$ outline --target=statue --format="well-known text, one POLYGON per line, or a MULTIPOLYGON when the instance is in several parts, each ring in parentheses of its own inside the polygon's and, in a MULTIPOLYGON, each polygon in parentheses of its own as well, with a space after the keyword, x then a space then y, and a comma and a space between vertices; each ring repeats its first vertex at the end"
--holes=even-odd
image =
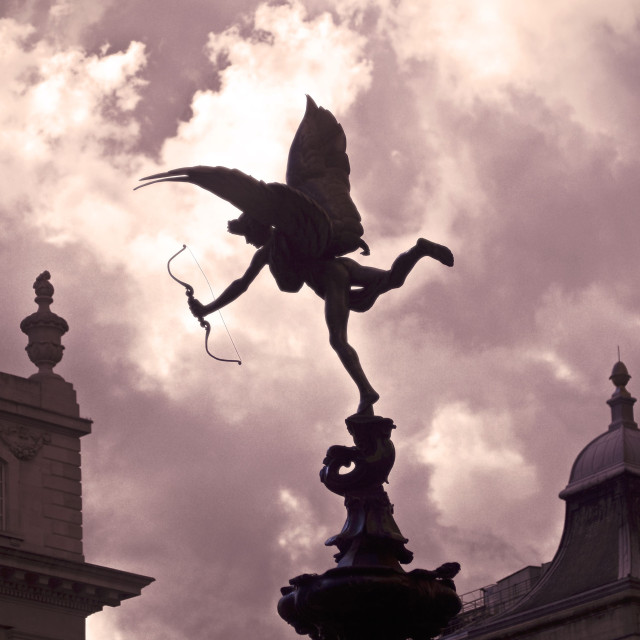
POLYGON ((346 338, 350 311, 366 312, 383 293, 402 286, 409 273, 423 257, 430 257, 451 268, 454 258, 449 248, 420 237, 412 248, 398 256, 388 270, 363 266, 345 255, 358 249, 369 256, 358 211, 351 199, 345 132, 332 114, 307 98, 307 110, 290 147, 285 184, 261 182, 233 168, 199 166, 182 168, 142 178, 144 186, 158 182, 189 182, 214 193, 240 209, 243 214, 228 223, 228 232, 242 236, 257 249, 246 271, 208 305, 193 298, 193 287, 169 274, 186 288, 190 310, 209 334, 205 316, 224 307, 242 295, 264 267, 268 266, 281 291, 298 292, 305 283, 324 301, 330 343, 359 390, 358 412, 345 420, 355 446, 332 445, 327 452, 319 478, 327 489, 343 497, 347 514, 343 529, 324 543, 338 548, 334 558, 337 565, 321 574, 303 574, 291 579, 282 589, 277 611, 300 635, 309 635, 312 640, 431 640, 462 607, 453 580, 460 568, 459 563, 446 563, 432 571, 416 569, 407 573, 401 565, 412 563, 413 553, 404 546, 408 542, 395 522, 393 506, 383 487, 395 462, 395 449, 390 437, 395 426, 391 419, 373 415, 373 405, 380 397, 364 373, 357 354, 346 338))
POLYGON ((453 266, 454 258, 449 248, 422 238, 411 248, 396 259, 389 270, 363 266, 345 255, 360 248, 363 255, 369 255, 369 248, 362 238, 363 232, 360 215, 350 196, 349 167, 344 131, 333 115, 307 96, 306 112, 291 145, 286 172, 286 184, 261 182, 236 169, 200 166, 180 168, 142 178, 146 183, 136 188, 159 182, 187 182, 201 187, 228 201, 243 212, 238 218, 227 223, 230 233, 244 236, 247 243, 255 246, 257 250, 244 274, 229 285, 216 300, 206 305, 191 296, 189 303, 192 313, 199 319, 224 307, 242 295, 267 264, 281 291, 296 292, 306 283, 325 303, 325 316, 331 345, 359 391, 358 415, 373 415, 373 405, 380 397, 365 375, 355 349, 348 343, 347 328, 350 311, 364 312, 370 309, 380 295, 403 284, 409 273, 421 258, 430 257, 449 267, 453 266))

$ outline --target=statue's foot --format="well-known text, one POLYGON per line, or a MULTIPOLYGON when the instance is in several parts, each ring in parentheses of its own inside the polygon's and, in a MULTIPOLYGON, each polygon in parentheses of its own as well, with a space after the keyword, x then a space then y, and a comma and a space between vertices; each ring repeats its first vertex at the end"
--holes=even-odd
POLYGON ((362 395, 357 411, 356 415, 363 415, 372 416, 374 415, 373 408, 373 404, 378 401, 380 397, 378 393, 373 390, 372 391, 362 395))
POLYGON ((416 246, 424 256, 428 256, 437 260, 447 266, 452 267, 454 263, 454 258, 452 253, 446 246, 438 244, 422 238, 421 238, 416 241, 416 246))

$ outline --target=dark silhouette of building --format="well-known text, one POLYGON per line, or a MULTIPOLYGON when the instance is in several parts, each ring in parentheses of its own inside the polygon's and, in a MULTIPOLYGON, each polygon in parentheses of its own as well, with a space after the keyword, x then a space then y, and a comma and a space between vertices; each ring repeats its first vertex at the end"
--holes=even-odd
POLYGON ((61 336, 69 329, 66 321, 50 311, 53 291, 48 272, 43 272, 34 285, 39 310, 22 321, 21 328, 28 336, 27 353, 39 370, 28 379, 0 372, 0 640, 85 640, 85 618, 107 606, 117 606, 125 599, 140 595, 142 589, 152 582, 153 578, 86 563, 83 554, 80 438, 91 432, 91 420, 81 418, 73 386, 52 371, 62 356, 61 336))
POLYGON ((580 452, 572 468, 568 485, 559 495, 567 503, 564 531, 554 559, 541 567, 527 567, 493 585, 463 597, 464 610, 441 637, 447 640, 640 640, 640 432, 633 416, 634 399, 625 388, 630 378, 624 363, 617 362, 610 377, 616 389, 609 401, 612 418, 607 431, 593 440, 580 452))

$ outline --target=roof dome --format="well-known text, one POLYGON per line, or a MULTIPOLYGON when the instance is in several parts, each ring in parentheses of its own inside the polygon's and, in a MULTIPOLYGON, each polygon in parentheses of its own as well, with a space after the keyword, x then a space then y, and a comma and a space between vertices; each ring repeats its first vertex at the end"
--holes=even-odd
POLYGON ((625 365, 619 361, 614 367, 610 379, 617 388, 607 403, 611 406, 612 421, 607 432, 597 437, 583 449, 574 462, 567 487, 559 496, 562 498, 605 481, 624 472, 640 475, 640 431, 633 418, 633 405, 636 401, 625 388, 630 378, 625 365))
POLYGON ((572 469, 568 488, 573 484, 591 479, 593 484, 626 470, 640 475, 640 430, 634 429, 622 428, 602 434, 585 447, 576 460, 572 469))

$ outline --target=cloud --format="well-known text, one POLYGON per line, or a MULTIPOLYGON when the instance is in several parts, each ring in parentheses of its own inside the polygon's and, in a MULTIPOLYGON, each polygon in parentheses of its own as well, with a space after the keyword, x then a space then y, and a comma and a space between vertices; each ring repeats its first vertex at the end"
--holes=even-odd
MULTIPOLYGON (((486 513, 490 511, 491 517, 499 521, 513 517, 519 503, 530 496, 536 483, 536 471, 532 464, 526 462, 525 455, 513 441, 510 432, 511 416, 473 411, 461 404, 457 403, 442 407, 435 416, 423 445, 418 446, 416 453, 426 463, 434 467, 431 479, 431 491, 440 513, 441 522, 445 526, 454 526, 464 522, 464 527, 475 532, 482 532, 487 524, 486 513)), ((530 530, 527 523, 520 535, 530 530)))
POLYGON ((136 89, 140 83, 136 76, 144 64, 144 48, 133 42, 126 51, 100 57, 87 55, 79 49, 58 50, 42 40, 34 45, 26 43, 33 30, 6 18, 1 24, 5 45, 2 83, 4 96, 0 113, 3 131, 0 147, 0 159, 13 170, 2 174, 0 205, 10 212, 17 207, 30 212, 25 221, 43 229, 49 240, 63 242, 72 238, 95 243, 101 225, 107 225, 111 234, 121 226, 112 218, 118 212, 107 187, 108 182, 115 183, 119 177, 118 164, 129 160, 124 154, 129 140, 136 135, 137 126, 129 116, 137 101, 136 89), (14 174, 20 175, 20 182, 13 179, 14 174))
MULTIPOLYGON (((46 267, 52 272, 57 312, 70 322, 64 361, 56 369, 76 386, 82 410, 95 418, 94 433, 82 442, 87 560, 157 577, 143 596, 90 622, 90 638, 244 637, 259 625, 266 639, 290 632, 274 612, 279 588, 301 571, 322 571, 334 565, 322 538, 339 531, 345 516, 341 502, 316 480, 324 451, 331 444, 351 444, 342 421, 355 405, 352 384, 327 343, 322 302, 308 290, 294 296, 281 294, 266 271, 224 315, 244 360, 242 367, 213 363, 203 352, 203 332, 185 308, 184 291, 165 274, 166 260, 187 242, 218 292, 241 273, 254 251, 224 231, 235 209, 190 185, 159 185, 132 193, 137 177, 193 163, 235 166, 264 180, 283 180, 289 144, 303 112, 305 92, 336 113, 348 136, 352 190, 373 256, 356 260, 385 268, 421 235, 450 244, 457 258, 454 270, 424 259, 400 290, 390 292, 369 312, 352 316, 349 335, 381 397, 379 413, 394 418, 398 457, 389 488, 399 525, 417 556, 412 567, 432 568, 446 560, 463 562, 459 590, 475 589, 527 564, 549 560, 558 541, 563 504, 556 498, 580 449, 608 425, 608 375, 618 344, 633 376, 640 302, 635 281, 638 189, 637 135, 637 10, 627 2, 556 3, 546 8, 502 2, 464 3, 367 2, 203 3, 192 1, 178 12, 166 3, 115 3, 85 15, 70 3, 33 3, 0 22, 3 45, 0 69, 1 247, 5 284, 2 321, 10 329, 31 311, 31 281, 46 267)), ((20 341, 7 329, 0 338, 5 371, 30 375, 20 341)), ((185 252, 171 266, 205 301, 211 295, 198 267, 185 252)), ((234 355, 217 319, 211 337, 214 353, 234 355)))
POLYGON ((244 170, 269 180, 282 180, 289 146, 304 107, 304 97, 307 93, 338 116, 348 109, 360 92, 366 90, 370 81, 371 65, 363 54, 364 38, 345 25, 335 23, 329 14, 323 13, 312 20, 308 17, 301 2, 277 5, 260 5, 248 23, 209 35, 207 50, 211 62, 220 66, 220 91, 198 91, 192 101, 193 117, 181 126, 176 137, 166 142, 163 151, 163 163, 193 164, 193 158, 200 158, 200 163, 215 166, 221 157, 233 166, 243 163, 248 165, 244 170))

